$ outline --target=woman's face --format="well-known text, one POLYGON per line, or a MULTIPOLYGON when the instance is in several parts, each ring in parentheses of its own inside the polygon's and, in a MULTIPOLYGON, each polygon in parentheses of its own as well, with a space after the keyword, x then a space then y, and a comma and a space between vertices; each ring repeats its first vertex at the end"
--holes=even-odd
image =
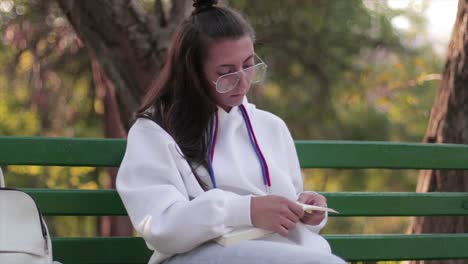
MULTIPOLYGON (((229 111, 233 106, 241 105, 244 97, 250 88, 250 78, 242 70, 254 65, 254 49, 252 40, 248 35, 237 39, 224 39, 213 42, 208 48, 207 52, 207 56, 203 66, 204 73, 206 78, 210 84, 209 90, 215 100, 216 104, 223 108, 225 111, 229 111), (230 91, 223 93, 219 93, 216 89, 216 84, 213 82, 218 82, 219 86, 226 84, 222 81, 219 81, 218 77, 231 73, 240 71, 238 75, 240 78, 236 85, 230 91)), ((232 78, 233 76, 228 77, 232 78)))

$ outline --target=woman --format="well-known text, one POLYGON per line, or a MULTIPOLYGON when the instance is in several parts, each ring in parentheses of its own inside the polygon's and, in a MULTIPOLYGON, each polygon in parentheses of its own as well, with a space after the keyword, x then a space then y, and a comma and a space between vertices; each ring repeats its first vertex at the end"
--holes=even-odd
POLYGON ((259 82, 265 76, 266 66, 254 52, 254 31, 241 15, 231 9, 216 7, 216 1, 194 1, 195 9, 191 16, 182 23, 176 32, 169 50, 167 61, 158 78, 147 94, 139 111, 139 117, 129 132, 126 152, 117 176, 117 188, 135 228, 155 252, 149 263, 308 263, 345 263, 341 259, 331 254, 329 244, 317 233, 325 224, 327 216, 323 213, 306 214, 297 202, 326 206, 325 198, 314 192, 304 192, 299 164, 293 141, 284 121, 272 114, 255 108, 245 97, 252 83, 259 82), (224 248, 212 240, 236 228, 251 226, 273 231, 270 235, 254 240, 246 240, 224 248))

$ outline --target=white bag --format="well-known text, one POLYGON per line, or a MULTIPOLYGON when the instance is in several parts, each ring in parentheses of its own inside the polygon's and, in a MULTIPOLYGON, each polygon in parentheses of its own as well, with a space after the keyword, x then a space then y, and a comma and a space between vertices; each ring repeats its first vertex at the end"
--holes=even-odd
POLYGON ((32 197, 22 191, 10 188, 5 188, 4 178, 0 167, 0 263, 17 264, 40 264, 53 264, 51 239, 45 222, 41 214, 32 197))

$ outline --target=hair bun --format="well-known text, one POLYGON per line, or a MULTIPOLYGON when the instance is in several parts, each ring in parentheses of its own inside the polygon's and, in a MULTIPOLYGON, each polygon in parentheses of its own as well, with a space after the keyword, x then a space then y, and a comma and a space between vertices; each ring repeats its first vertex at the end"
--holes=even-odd
POLYGON ((210 8, 217 4, 218 1, 216 0, 194 0, 193 7, 195 8, 194 13, 198 13, 202 11, 210 8))

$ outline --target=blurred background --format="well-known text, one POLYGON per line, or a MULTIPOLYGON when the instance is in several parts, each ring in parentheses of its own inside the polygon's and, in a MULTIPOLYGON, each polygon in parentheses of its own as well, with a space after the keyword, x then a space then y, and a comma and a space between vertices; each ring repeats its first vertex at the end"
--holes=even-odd
MULTIPOLYGON (((457 10, 458 0, 310 0, 266 1, 231 0, 226 2, 246 15, 257 32, 256 51, 269 66, 268 80, 263 85, 250 91, 249 100, 261 108, 275 113, 286 121, 295 139, 324 140, 351 140, 421 142, 428 126, 431 110, 442 76, 449 41, 457 10)), ((117 99, 111 100, 106 78, 102 78, 102 52, 85 44, 90 32, 83 31, 77 35, 70 20, 74 14, 63 15, 67 1, 28 0, 0 0, 0 136, 19 136, 84 137, 124 137, 127 127, 125 114, 112 118, 111 111, 123 113, 122 103, 125 99, 118 85, 114 85, 117 99)), ((304 170, 305 188, 326 192, 345 191, 415 191, 419 171, 353 170, 304 170)), ((12 187, 77 188, 89 189, 112 188, 112 172, 105 168, 78 168, 9 166, 6 170, 7 185, 12 187)), ((346 219, 332 218, 324 233, 405 233, 409 218, 352 218, 346 219)), ((103 230, 95 217, 56 217, 49 220, 53 234, 62 236, 93 235, 103 230)), ((176 5, 170 1, 139 0, 127 7, 137 15, 158 14, 160 18, 167 14, 167 6, 176 5)), ((111 35, 120 33, 110 30, 103 40, 112 47, 119 45, 111 35)), ((120 51, 119 57, 132 56, 120 51)), ((101 23, 90 19, 85 23, 101 23)), ((154 40, 164 43, 157 35, 154 40)), ((159 22, 156 33, 163 23, 159 22)))

